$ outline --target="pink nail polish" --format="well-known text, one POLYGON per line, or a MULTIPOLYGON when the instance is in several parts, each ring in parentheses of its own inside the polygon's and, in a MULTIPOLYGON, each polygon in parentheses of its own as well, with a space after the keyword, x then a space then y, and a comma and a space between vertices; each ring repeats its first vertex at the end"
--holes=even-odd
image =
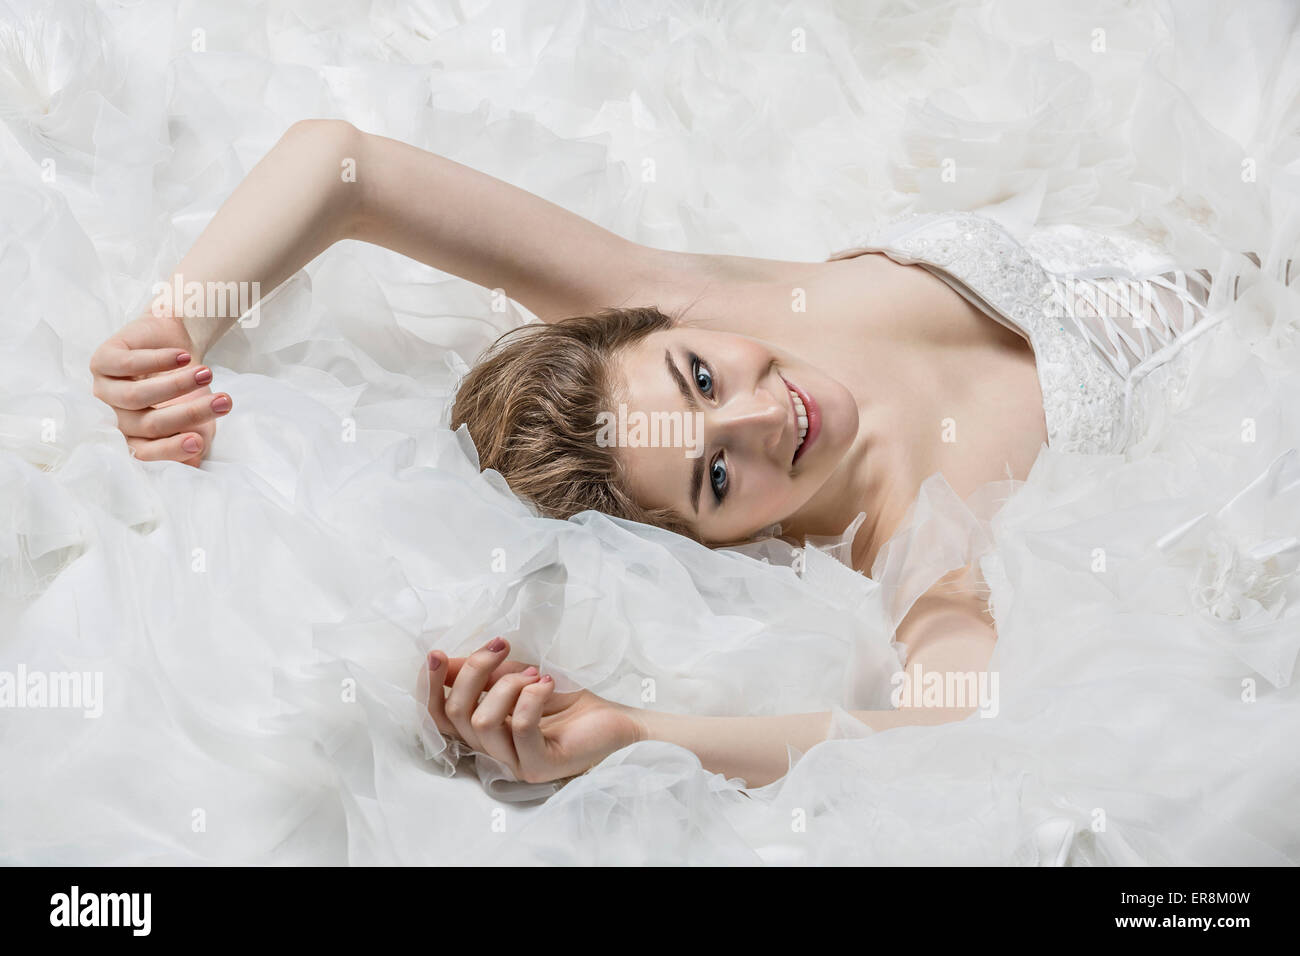
POLYGON ((231 400, 227 397, 223 395, 213 399, 211 406, 214 412, 221 414, 229 411, 232 406, 231 400))
POLYGON ((213 375, 210 369, 204 368, 195 373, 195 382, 200 385, 205 385, 212 381, 213 375))
POLYGON ((538 669, 534 666, 529 666, 523 673, 524 676, 534 676, 538 674, 538 669))
POLYGON ((437 671, 441 666, 441 658, 434 654, 430 654, 428 661, 429 671, 437 671))
POLYGON ((181 352, 176 359, 178 367, 184 366, 191 361, 191 357, 189 353, 181 352))
POLYGON ((486 645, 486 649, 492 652, 499 652, 504 649, 505 643, 503 639, 498 636, 486 645))
POLYGON ((551 675, 544 675, 538 683, 552 683, 553 679, 551 675))

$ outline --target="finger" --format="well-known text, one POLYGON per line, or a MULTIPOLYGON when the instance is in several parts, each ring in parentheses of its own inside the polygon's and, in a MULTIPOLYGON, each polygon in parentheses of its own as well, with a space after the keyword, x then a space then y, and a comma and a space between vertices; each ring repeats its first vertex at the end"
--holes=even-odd
POLYGON ((165 438, 183 432, 195 430, 229 413, 233 405, 230 396, 225 392, 212 396, 205 390, 197 393, 192 399, 161 407, 138 410, 115 408, 118 427, 125 435, 149 439, 165 438))
POLYGON ((541 729, 541 721, 544 709, 554 690, 554 680, 550 675, 546 675, 522 689, 511 716, 511 731, 521 779, 530 782, 538 782, 557 778, 562 773, 556 773, 552 766, 549 751, 541 729))
POLYGON ((438 729, 445 736, 456 736, 455 729, 445 712, 445 683, 447 671, 445 659, 441 652, 431 651, 426 658, 426 668, 429 679, 429 696, 427 710, 438 729))
MULTIPOLYGON (((494 669, 485 686, 491 688, 501 678, 508 674, 521 672, 531 665, 525 662, 516 660, 505 660, 494 669)), ((449 682, 453 682, 467 658, 456 657, 449 660, 449 682)))
POLYGON ((141 410, 176 399, 211 383, 214 375, 209 367, 200 365, 136 380, 97 376, 94 383, 93 394, 109 405, 120 409, 141 410))
POLYGON ((448 695, 446 712, 462 739, 474 750, 481 750, 480 742, 470 720, 489 677, 505 656, 508 644, 500 637, 494 639, 483 648, 468 657, 461 667, 448 695))
POLYGON ((91 357, 90 370, 97 375, 127 378, 175 369, 189 363, 192 358, 190 353, 180 348, 132 348, 119 339, 112 339, 100 346, 91 357))
POLYGON ((134 457, 143 461, 172 460, 196 466, 202 461, 203 441, 202 436, 193 432, 185 432, 167 438, 159 439, 145 439, 128 436, 126 440, 134 457))
POLYGON ((523 688, 540 679, 536 667, 530 667, 521 672, 504 676, 486 693, 473 712, 471 723, 478 737, 484 752, 494 757, 518 774, 518 763, 511 731, 507 722, 523 688))
MULTIPOLYGON (((509 659, 501 663, 493 672, 485 687, 490 688, 501 678, 508 674, 520 672, 530 667, 535 666, 519 660, 509 659)), ((565 708, 576 695, 571 693, 557 693, 549 697, 543 714, 544 716, 565 708)), ((453 683, 461 668, 468 658, 452 657, 448 661, 449 670, 448 683, 453 683)))

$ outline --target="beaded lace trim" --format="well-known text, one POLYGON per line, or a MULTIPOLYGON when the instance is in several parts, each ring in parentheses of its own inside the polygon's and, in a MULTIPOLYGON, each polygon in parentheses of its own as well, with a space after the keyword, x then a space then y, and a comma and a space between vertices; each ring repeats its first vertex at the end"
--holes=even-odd
POLYGON ((1050 447, 1075 453, 1112 453, 1121 451, 1148 427, 1150 396, 1137 393, 1145 381, 1166 400, 1173 400, 1185 385, 1188 365, 1185 345, 1212 325, 1203 308, 1208 296, 1208 274, 1170 270, 1142 277, 1128 271, 1125 266, 1151 256, 1151 248, 1123 237, 1038 235, 1023 245, 996 221, 972 212, 906 214, 885 223, 854 242, 855 251, 882 251, 897 261, 925 266, 990 315, 1024 335, 1034 350, 1050 447), (1059 266, 1061 272, 1049 270, 1043 262, 1059 266), (1042 260, 1027 245, 1043 252, 1042 260))

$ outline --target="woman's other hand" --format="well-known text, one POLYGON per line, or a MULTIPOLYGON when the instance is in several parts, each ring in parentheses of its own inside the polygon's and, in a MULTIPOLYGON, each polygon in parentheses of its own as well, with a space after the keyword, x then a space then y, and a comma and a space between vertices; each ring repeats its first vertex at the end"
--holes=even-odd
POLYGON ((440 732, 463 740, 470 749, 493 756, 523 782, 540 783, 583 773, 612 753, 643 738, 632 708, 613 703, 587 691, 556 693, 553 678, 524 663, 507 660, 508 643, 498 638, 465 659, 449 659, 441 651, 431 651, 427 658, 430 688, 428 710, 440 732))
POLYGON ((229 412, 233 403, 229 394, 211 392, 212 371, 203 365, 181 320, 168 314, 156 315, 149 311, 122 327, 98 347, 89 362, 94 381, 93 394, 114 409, 119 430, 123 433, 135 457, 144 460, 173 460, 197 467, 211 447, 217 418, 229 412))

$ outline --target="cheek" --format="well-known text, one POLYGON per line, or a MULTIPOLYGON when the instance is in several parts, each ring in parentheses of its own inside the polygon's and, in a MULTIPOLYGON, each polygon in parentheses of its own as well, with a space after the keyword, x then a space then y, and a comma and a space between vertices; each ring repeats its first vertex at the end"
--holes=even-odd
POLYGON ((729 379, 734 380, 750 381, 758 376, 776 357, 766 343, 738 336, 723 335, 717 341, 700 343, 704 347, 716 370, 729 379))
POLYGON ((756 519, 768 522, 779 519, 785 515, 774 514, 790 502, 794 492, 794 486, 788 474, 780 472, 769 464, 757 469, 751 469, 746 482, 743 508, 756 519))

